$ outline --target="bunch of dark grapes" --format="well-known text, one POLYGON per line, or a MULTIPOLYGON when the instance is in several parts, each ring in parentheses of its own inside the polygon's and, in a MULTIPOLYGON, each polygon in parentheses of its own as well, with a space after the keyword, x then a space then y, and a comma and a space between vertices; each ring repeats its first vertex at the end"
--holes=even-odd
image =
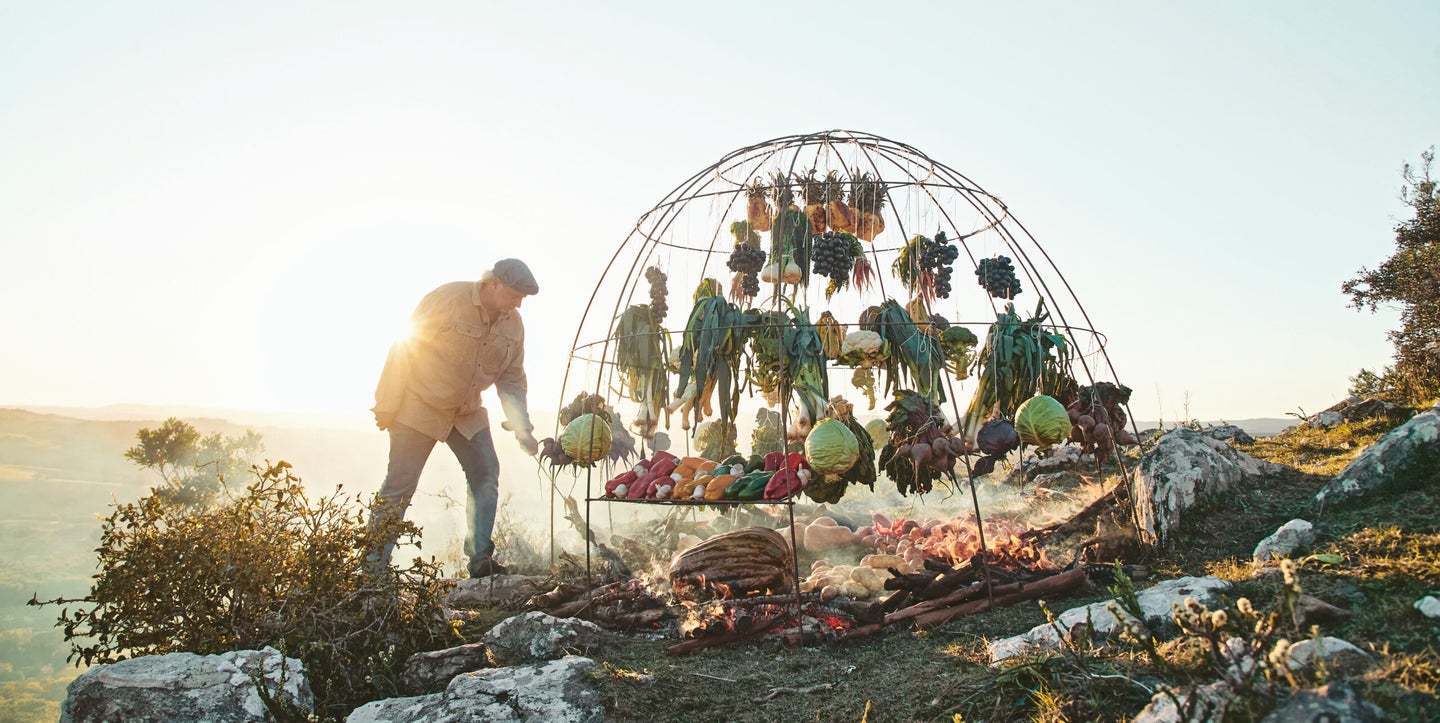
POLYGON ((959 249, 949 243, 944 231, 937 233, 932 243, 926 244, 921 253, 920 264, 921 270, 930 274, 934 280, 935 295, 939 298, 948 298, 952 289, 951 281, 953 262, 958 258, 959 249))
POLYGON ((738 243, 735 247, 727 261, 727 267, 732 271, 741 275, 742 290, 745 296, 752 297, 758 295, 760 288, 758 274, 764 266, 767 256, 764 250, 746 243, 738 243))
POLYGON ((667 276, 657 266, 651 266, 645 272, 645 277, 650 285, 650 304, 652 317, 657 325, 662 323, 668 311, 667 293, 667 276))
POLYGON ((1010 258, 1006 256, 1001 255, 993 258, 981 259, 975 271, 979 285, 986 289, 993 298, 1013 299, 1022 292, 1021 284, 1016 276, 1010 258))
POLYGON ((833 231, 828 231, 823 234, 814 236, 812 240, 811 255, 813 273, 825 276, 838 282, 842 282, 848 280, 854 268, 855 260, 851 254, 851 245, 848 239, 833 231))

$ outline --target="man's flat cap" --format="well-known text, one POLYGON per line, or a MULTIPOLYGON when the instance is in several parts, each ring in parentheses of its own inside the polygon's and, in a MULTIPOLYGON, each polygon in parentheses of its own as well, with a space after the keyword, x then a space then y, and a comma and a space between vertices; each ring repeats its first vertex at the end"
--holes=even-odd
POLYGON ((538 294, 538 283, 527 265, 522 261, 512 258, 507 258, 496 263, 493 269, 494 276, 507 286, 528 295, 538 294))

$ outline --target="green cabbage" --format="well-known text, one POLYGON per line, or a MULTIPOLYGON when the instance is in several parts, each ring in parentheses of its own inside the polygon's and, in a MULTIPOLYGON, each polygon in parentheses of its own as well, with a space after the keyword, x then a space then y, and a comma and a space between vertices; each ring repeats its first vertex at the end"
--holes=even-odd
POLYGON ((831 474, 839 475, 849 470, 859 460, 859 446, 857 438, 845 424, 832 418, 823 420, 812 429, 805 442, 806 457, 815 472, 822 475, 831 474))
POLYGON ((882 448, 889 442, 890 436, 885 419, 873 419, 866 423, 864 428, 871 438, 873 443, 874 448, 882 448))
POLYGON ((589 466, 608 455, 612 441, 612 435, 608 422, 594 414, 584 414, 574 419, 565 427, 560 440, 563 451, 579 466, 589 466))
POLYGON ((1023 443, 1045 449, 1070 437, 1072 424, 1065 407, 1057 400, 1049 396, 1039 395, 1026 400, 1017 411, 1014 425, 1023 443))

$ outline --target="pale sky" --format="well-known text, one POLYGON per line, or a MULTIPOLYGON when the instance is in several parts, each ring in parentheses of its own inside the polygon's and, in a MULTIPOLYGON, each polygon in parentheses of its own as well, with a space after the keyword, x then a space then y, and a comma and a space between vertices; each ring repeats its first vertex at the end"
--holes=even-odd
POLYGON ((443 282, 474 279, 498 257, 526 258, 543 290, 525 303, 532 409, 556 408, 562 371, 589 292, 638 218, 680 182, 734 149, 779 136, 841 128, 877 134, 914 146, 998 195, 1053 258, 1101 330, 1138 419, 1277 417, 1334 403, 1358 368, 1384 366, 1395 312, 1359 313, 1346 307, 1339 284, 1392 253, 1402 166, 1440 139, 1440 4, 1432 2, 760 3, 9 2, 0 6, 0 405, 92 406, 137 403, 365 415, 387 346, 422 295, 443 282))

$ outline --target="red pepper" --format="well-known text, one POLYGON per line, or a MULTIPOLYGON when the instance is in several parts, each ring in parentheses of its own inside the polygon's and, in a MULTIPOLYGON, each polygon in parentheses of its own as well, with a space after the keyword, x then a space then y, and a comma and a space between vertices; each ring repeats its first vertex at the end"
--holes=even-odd
POLYGON ((631 499, 640 499, 654 497, 654 486, 670 480, 670 476, 676 468, 675 459, 672 455, 670 459, 663 459, 655 461, 650 467, 650 471, 627 490, 626 498, 631 499))
POLYGON ((656 451, 651 455, 652 463, 650 466, 652 470, 654 468, 654 464, 663 461, 669 461, 672 465, 672 472, 673 470, 673 466, 678 465, 679 458, 676 456, 666 451, 656 451))
POLYGON ((630 487, 638 480, 638 475, 632 471, 627 471, 617 476, 606 483, 605 488, 605 495, 614 497, 616 488, 621 485, 626 485, 628 491, 630 487))
POLYGON ((650 496, 650 491, 653 487, 656 481, 662 478, 668 479, 668 475, 659 475, 651 473, 639 479, 628 488, 626 496, 629 499, 642 499, 650 496))
POLYGON ((778 470, 785 464, 786 458, 785 453, 781 452, 771 452, 764 455, 764 470, 773 472, 778 470))
POLYGON ((810 466, 801 453, 790 453, 786 459, 786 468, 792 471, 797 471, 800 469, 810 469, 810 466))
POLYGON ((794 471, 787 469, 781 469, 775 473, 767 484, 763 495, 765 499, 774 500, 784 499, 798 489, 799 480, 794 471))

